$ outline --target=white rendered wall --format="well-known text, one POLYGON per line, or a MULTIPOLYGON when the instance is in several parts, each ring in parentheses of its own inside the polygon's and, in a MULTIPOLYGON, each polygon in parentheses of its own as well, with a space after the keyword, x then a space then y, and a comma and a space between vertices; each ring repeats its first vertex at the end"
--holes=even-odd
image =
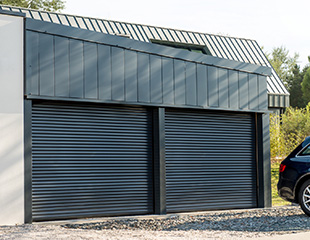
POLYGON ((24 222, 24 146, 23 142, 24 136, 23 131, 23 30, 23 18, 18 16, 11 16, 0 14, 0 225, 10 225, 24 222))

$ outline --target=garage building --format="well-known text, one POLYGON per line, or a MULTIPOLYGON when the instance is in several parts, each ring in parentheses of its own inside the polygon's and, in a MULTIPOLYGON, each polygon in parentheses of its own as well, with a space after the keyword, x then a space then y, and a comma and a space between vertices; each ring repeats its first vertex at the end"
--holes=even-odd
POLYGON ((0 198, 1 211, 0 224, 12 224, 26 222, 106 216, 157 214, 218 209, 266 207, 271 206, 270 187, 269 135, 267 79, 271 74, 271 69, 267 67, 225 59, 126 38, 28 18, 21 12, 0 10, 0 49, 1 53, 0 78, 1 89, 0 124, 1 143, 0 160, 2 194, 0 198))

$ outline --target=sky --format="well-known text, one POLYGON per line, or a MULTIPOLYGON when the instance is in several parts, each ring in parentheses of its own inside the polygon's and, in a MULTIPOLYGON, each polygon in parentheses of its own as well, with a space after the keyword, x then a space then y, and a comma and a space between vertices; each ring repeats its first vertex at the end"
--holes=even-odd
POLYGON ((157 0, 153 1, 131 0, 66 0, 66 8, 61 12, 69 14, 112 20, 150 25, 185 30, 251 39, 256 40, 260 46, 263 46, 265 52, 271 52, 273 48, 283 46, 289 50, 289 55, 299 54, 299 63, 301 67, 307 64, 310 53, 310 0, 245 0, 157 0))

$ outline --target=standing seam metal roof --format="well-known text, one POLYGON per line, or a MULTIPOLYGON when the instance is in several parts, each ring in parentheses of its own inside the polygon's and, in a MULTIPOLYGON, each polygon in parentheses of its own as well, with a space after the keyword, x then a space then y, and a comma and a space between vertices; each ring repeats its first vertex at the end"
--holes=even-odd
POLYGON ((264 66, 270 67, 272 70, 272 75, 267 78, 267 85, 268 93, 274 95, 289 95, 289 93, 281 80, 269 62, 261 49, 255 40, 246 39, 195 32, 159 27, 108 20, 57 13, 7 6, 0 5, 0 9, 9 11, 25 13, 28 18, 65 25, 78 28, 114 35, 126 35, 135 40, 147 42, 151 42, 151 40, 157 40, 173 42, 193 44, 206 46, 213 56, 222 58, 264 66))

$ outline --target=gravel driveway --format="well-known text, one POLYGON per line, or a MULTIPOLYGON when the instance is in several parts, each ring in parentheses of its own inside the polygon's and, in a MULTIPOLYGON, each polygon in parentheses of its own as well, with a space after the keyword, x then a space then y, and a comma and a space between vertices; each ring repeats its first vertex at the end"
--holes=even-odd
POLYGON ((225 211, 218 211, 160 216, 153 218, 147 216, 131 218, 107 218, 87 220, 71 221, 66 222, 44 223, 28 225, 8 226, 0 226, 0 239, 68 239, 109 239, 113 240, 120 239, 133 239, 137 240, 146 239, 239 239, 252 238, 310 231, 310 219, 297 206, 290 206, 288 207, 278 207, 267 209, 237 210, 225 211))

